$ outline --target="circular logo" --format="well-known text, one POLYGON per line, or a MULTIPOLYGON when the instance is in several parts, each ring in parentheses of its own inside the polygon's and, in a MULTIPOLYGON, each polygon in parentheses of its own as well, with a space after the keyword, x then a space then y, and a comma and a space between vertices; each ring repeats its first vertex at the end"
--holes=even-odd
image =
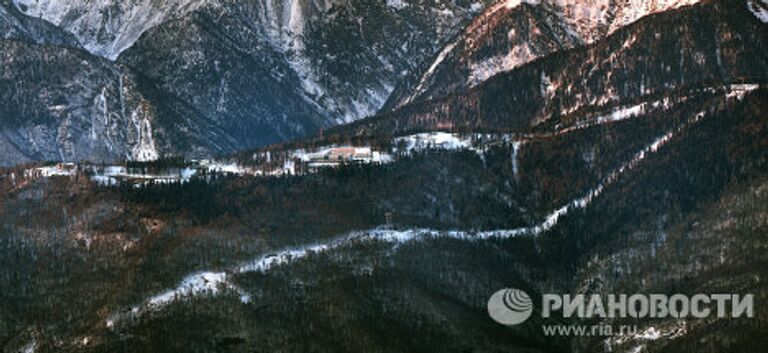
POLYGON ((533 311, 533 303, 528 294, 521 290, 515 289, 502 289, 492 295, 488 302, 488 314, 497 322, 504 325, 516 325, 525 322, 531 315, 533 311))

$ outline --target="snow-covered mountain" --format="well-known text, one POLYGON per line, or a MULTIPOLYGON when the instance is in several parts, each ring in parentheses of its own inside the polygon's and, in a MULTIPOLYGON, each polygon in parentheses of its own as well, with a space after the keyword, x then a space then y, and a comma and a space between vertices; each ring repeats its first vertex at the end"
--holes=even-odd
MULTIPOLYGON (((746 1, 724 0, 703 3, 646 17, 616 31, 604 39, 588 45, 557 53, 499 74, 466 91, 431 100, 417 101, 385 114, 339 128, 354 135, 445 129, 509 129, 523 132, 535 125, 551 122, 557 123, 575 113, 612 107, 624 103, 676 95, 685 90, 742 83, 768 83, 768 28, 746 1)), ((425 92, 452 93, 439 90, 445 86, 457 90, 465 87, 445 85, 448 76, 439 76, 452 71, 436 69, 431 84, 442 83, 425 92)))
MULTIPOLYGON (((131 71, 145 87, 156 87, 158 94, 184 106, 181 110, 168 110, 167 125, 210 127, 200 130, 177 127, 167 130, 168 143, 159 152, 199 157, 214 153, 230 152, 310 135, 324 128, 356 120, 376 113, 398 82, 454 35, 474 16, 482 11, 485 2, 349 0, 267 0, 247 2, 228 0, 191 1, 117 0, 86 1, 82 0, 47 1, 5 0, 0 3, 4 10, 26 21, 43 23, 71 39, 69 43, 48 43, 79 49, 117 64, 116 69, 131 71), (213 141, 204 145, 196 145, 201 140, 213 141)), ((21 26, 13 24, 15 39, 44 44, 39 41, 21 37, 21 26)), ((8 107, 8 114, 22 114, 33 107, 8 107)), ((45 158, 68 159, 66 154, 45 154, 45 158)), ((97 99, 97 90, 86 90, 89 100, 97 99)), ((86 77, 80 72, 67 70, 62 73, 86 77)), ((116 90, 107 90, 108 102, 118 98, 110 96, 116 90)), ((11 26, 9 18, 0 22, 0 26, 11 26)), ((115 153, 111 158, 126 158, 123 153, 115 153)), ((20 82, 37 79, 16 76, 20 82)), ((38 154, 20 160, 44 158, 38 154)), ((15 144, 34 145, 31 140, 15 144)), ((46 79, 35 84, 45 86, 46 79)), ((52 114, 46 121, 56 121, 52 114)), ((4 119, 21 119, 15 116, 4 119)))
POLYGON ((590 43, 600 39, 620 28, 650 14, 661 12, 700 2, 700 0, 580 0, 554 0, 549 1, 560 10, 567 22, 585 42, 590 43))
POLYGON ((385 109, 396 108, 415 101, 433 99, 460 92, 473 87, 496 75, 555 52, 596 41, 633 22, 648 15, 696 3, 698 0, 623 1, 609 0, 502 0, 488 7, 481 15, 477 16, 467 28, 441 51, 421 72, 403 81, 389 99, 385 109))
MULTIPOLYGON (((151 88, 146 100, 152 107, 167 106, 153 126, 168 126, 158 139, 158 154, 183 154, 189 157, 201 157, 288 140, 312 134, 321 129, 372 115, 381 107, 396 84, 484 8, 484 2, 425 1, 269 0, 246 2, 230 0, 189 1, 117 0, 66 0, 60 1, 2 0, 0 4, 0 27, 5 37, 47 47, 28 46, 12 55, 21 56, 26 51, 56 51, 50 45, 75 49, 62 51, 102 67, 134 77, 138 86, 151 88), (40 31, 45 27, 58 37, 40 31)), ((70 160, 74 158, 111 159, 136 158, 121 147, 87 155, 91 147, 64 137, 52 136, 45 142, 9 129, 4 134, 13 136, 14 158, 8 157, 4 163, 41 159, 70 160), (69 153, 55 141, 75 146, 78 153, 69 153), (37 144, 45 153, 33 152, 37 144)), ((23 89, 47 89, 51 96, 70 96, 54 83, 56 79, 77 80, 77 85, 89 87, 77 93, 78 99, 91 102, 99 99, 103 85, 91 80, 87 70, 75 64, 57 73, 46 71, 46 77, 24 76, 25 70, 5 74, 14 78, 19 89, 9 89, 3 94, 33 96, 36 92, 23 89)), ((27 121, 27 130, 40 129, 55 131, 59 115, 45 109, 47 103, 26 99, 4 107, 3 121, 27 121)), ((118 111, 120 91, 115 87, 104 91, 110 115, 118 111)), ((82 112, 84 121, 100 121, 98 112, 63 103, 60 110, 82 112)), ((128 124, 131 116, 127 113, 120 124, 128 124)), ((126 131, 112 131, 113 135, 126 135, 126 131)), ((14 58, 6 55, 9 69, 14 58)), ((45 62, 48 66, 57 67, 59 63, 45 62)))
POLYGON ((29 16, 45 20, 75 35, 84 48, 93 54, 113 60, 123 51, 135 43, 141 35, 149 29, 167 21, 184 15, 207 3, 207 0, 124 0, 120 1, 110 0, 95 0, 91 1, 77 0, 12 0, 18 10, 29 16))
POLYGON ((712 0, 672 9, 685 2, 589 1, 503 1, 487 9, 472 0, 213 0, 203 3, 136 1, 136 12, 114 1, 0 1, 0 352, 384 352, 689 352, 710 353, 752 351, 768 328, 768 306, 755 305, 753 318, 682 315, 623 318, 534 317, 511 329, 488 317, 488 298, 501 288, 515 286, 535 298, 541 294, 722 293, 768 299, 768 153, 768 0, 712 0), (319 129, 353 120, 372 111, 422 61, 424 67, 401 92, 418 92, 412 103, 312 135, 319 129), (586 324, 618 329, 608 336, 550 335, 543 324, 575 328, 586 324), (153 162, 108 163, 116 159, 147 161, 169 153, 194 158, 166 158, 153 162), (291 139, 296 140, 253 150, 248 147, 291 139), (627 322, 638 329, 617 330, 627 322))
MULTIPOLYGON (((415 69, 417 64, 433 54, 442 44, 483 8, 482 2, 460 4, 453 1, 425 1, 335 0, 331 1, 303 0, 267 0, 251 2, 222 0, 151 30, 119 60, 136 67, 145 68, 148 75, 164 80, 168 77, 189 77, 202 68, 219 70, 220 86, 225 93, 192 91, 185 87, 183 94, 193 94, 197 100, 212 102, 221 98, 223 110, 235 100, 248 101, 272 111, 276 119, 292 119, 293 109, 270 107, 270 102, 253 99, 253 88, 235 87, 229 76, 238 76, 248 80, 265 79, 276 81, 299 106, 307 104, 315 116, 308 117, 323 126, 350 122, 376 113, 403 76, 415 69), (199 42, 209 40, 222 47, 216 49, 239 55, 220 55, 199 42), (235 70, 232 66, 242 66, 244 61, 262 65, 262 69, 235 70), (167 65, 164 70, 155 69, 167 65)), ((168 90, 179 91, 178 84, 168 90)))
MULTIPOLYGON (((437 45, 453 33, 459 25, 483 7, 483 0, 461 6, 451 1, 368 1, 264 0, 246 3, 226 0, 173 0, 165 1, 143 0, 118 1, 114 0, 85 1, 81 0, 13 0, 15 8, 30 16, 43 19, 75 35, 85 49, 94 54, 113 60, 137 42, 143 34, 156 27, 174 20, 184 20, 191 13, 197 11, 218 18, 225 18, 233 25, 224 31, 254 30, 259 38, 284 57, 293 75, 298 76, 301 92, 320 113, 337 122, 348 122, 375 113, 388 97, 400 74, 413 67, 392 61, 404 57, 409 61, 422 61, 421 55, 431 55, 437 45), (338 43, 326 43, 327 38, 311 38, 318 35, 328 35, 330 31, 344 31, 352 41, 342 44, 353 44, 357 41, 365 42, 357 48, 362 60, 371 61, 384 69, 374 77, 376 82, 355 82, 356 74, 346 78, 333 76, 331 65, 338 65, 338 57, 351 54, 338 51, 338 43), (341 94, 335 90, 346 91, 341 94)), ((344 71, 358 71, 353 67, 346 67, 344 71)), ((238 34, 230 33, 230 38, 236 38, 238 34)), ((371 78, 363 75, 360 80, 371 78)))
MULTIPOLYGON (((323 129, 360 120, 375 113, 387 102, 387 109, 465 91, 519 66, 558 51, 591 43, 648 14, 678 8, 695 0, 639 1, 594 0, 590 1, 501 1, 265 0, 244 2, 232 0, 170 1, 0 0, 0 31, 5 41, 21 41, 2 57, 4 96, 8 99, 2 110, 4 145, 9 146, 3 164, 42 159, 48 160, 149 158, 168 153, 200 158, 313 135, 323 129), (127 86, 156 114, 150 119, 157 153, 133 153, 136 139, 123 127, 134 126, 131 114, 120 106, 127 86), (60 128, 73 118, 80 126, 73 131, 93 131, 108 126, 106 136, 126 136, 89 142, 60 128), (19 67, 19 56, 30 55, 25 67, 19 67), (120 87, 120 79, 128 77, 133 84, 120 87), (58 53, 47 57, 27 53, 58 53), (97 109, 93 102, 103 101, 107 103, 97 109), (110 76, 106 82, 92 78, 110 76)), ((581 101, 630 92, 621 82, 612 82, 610 87, 595 87, 598 97, 580 97, 581 101)), ((545 75, 535 72, 536 86, 558 88, 558 73, 548 69, 545 75)), ((556 109, 578 109, 579 104, 552 104, 535 114, 553 115, 556 109)), ((741 2, 758 16, 765 11, 764 1, 741 2)), ((620 71, 579 69, 585 75, 620 71)), ((476 96, 469 94, 457 101, 475 102, 476 96)), ((452 118, 468 118, 463 112, 452 118)))

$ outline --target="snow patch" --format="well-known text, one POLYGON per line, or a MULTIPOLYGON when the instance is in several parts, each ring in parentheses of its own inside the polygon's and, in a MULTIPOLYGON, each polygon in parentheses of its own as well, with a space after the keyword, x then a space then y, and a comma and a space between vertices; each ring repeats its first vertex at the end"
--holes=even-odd
POLYGON ((729 91, 727 95, 727 99, 734 99, 741 100, 749 93, 760 88, 760 84, 733 84, 729 86, 729 91))
POLYGON ((507 9, 511 9, 521 5, 521 4, 526 3, 524 4, 536 5, 540 4, 541 0, 507 0, 504 4, 504 5, 507 9))
POLYGON ((159 310, 179 300, 202 296, 216 296, 226 291, 234 292, 239 294, 241 302, 246 303, 250 302, 250 295, 229 281, 228 274, 224 272, 199 272, 190 275, 184 278, 177 287, 148 298, 141 304, 133 307, 129 310, 111 315, 105 322, 106 327, 112 329, 120 321, 129 318, 134 318, 148 311, 152 311, 159 310))
POLYGON ((543 69, 541 72, 541 81, 540 83, 541 95, 547 99, 551 99, 555 96, 558 86, 552 83, 551 79, 543 69))
POLYGON ((512 145, 512 153, 511 157, 513 172, 513 176, 518 177, 519 175, 519 163, 518 159, 520 150, 522 147, 524 143, 524 141, 514 141, 512 145))
POLYGON ((414 90, 413 94, 406 99, 400 106, 406 105, 425 92, 428 82, 434 74, 437 68, 447 57, 453 50, 458 43, 454 41, 454 43, 449 44, 440 52, 435 60, 421 78, 419 83, 414 90))
POLYGON ((161 172, 149 173, 139 173, 138 170, 129 170, 123 166, 108 166, 103 168, 93 167, 91 169, 92 173, 91 180, 96 183, 103 186, 117 186, 121 180, 127 180, 135 182, 137 187, 151 182, 165 184, 177 182, 188 182, 197 174, 198 170, 192 167, 180 168, 169 168, 161 172))
POLYGON ((470 88, 474 87, 481 83, 498 74, 512 70, 517 67, 533 60, 539 57, 533 51, 529 43, 522 43, 513 47, 506 55, 497 56, 478 62, 470 62, 469 67, 470 73, 468 79, 468 84, 470 88))
POLYGON ((647 340, 657 340, 662 336, 661 332, 657 329, 652 326, 647 329, 641 333, 636 336, 640 339, 647 340))
MULTIPOLYGON (((602 114, 590 117, 582 121, 580 121, 569 127, 559 129, 554 135, 563 135, 575 131, 599 125, 621 121, 640 116, 652 109, 661 108, 667 109, 680 102, 675 102, 668 98, 664 98, 659 100, 640 103, 629 106, 618 107, 606 114, 602 114)), ((687 100, 687 96, 680 99, 681 102, 687 100)))
POLYGON ((235 273, 246 273, 253 272, 266 273, 274 267, 286 264, 306 257, 312 254, 326 251, 337 247, 343 244, 343 242, 334 242, 327 244, 319 244, 296 248, 282 251, 278 253, 266 255, 242 266, 237 269, 235 273))
POLYGON ((200 162, 200 166, 210 172, 226 173, 233 174, 240 174, 238 175, 248 174, 249 171, 245 168, 235 163, 230 163, 215 161, 210 161, 206 160, 200 162))
POLYGON ((147 162, 157 160, 160 156, 155 145, 155 140, 152 134, 152 124, 147 116, 137 122, 137 131, 139 142, 133 150, 133 160, 141 162, 147 162))
POLYGON ((408 4, 402 0, 387 0, 386 3, 388 7, 400 10, 408 6, 408 4))
POLYGON ((760 2, 752 0, 747 2, 747 6, 752 13, 763 23, 768 23, 768 1, 764 0, 760 0, 760 2))
POLYGON ((621 345, 629 343, 634 343, 633 350, 640 351, 648 341, 655 341, 660 339, 671 340, 684 336, 688 331, 686 321, 679 321, 667 324, 663 327, 649 326, 643 331, 632 334, 612 337, 605 340, 604 342, 607 347, 612 347, 615 345, 621 345))
POLYGON ((28 344, 22 348, 21 352, 24 353, 35 353, 38 345, 36 341, 33 340, 33 341, 28 344))
POLYGON ((187 277, 180 283, 178 287, 150 298, 147 301, 147 305, 155 307, 164 306, 181 297, 187 297, 204 294, 217 295, 220 290, 228 285, 226 273, 220 272, 216 273, 212 272, 201 272, 203 273, 194 274, 187 277))
POLYGON ((394 139, 393 144, 397 152, 412 153, 429 149, 455 150, 462 149, 468 149, 473 145, 470 139, 461 137, 457 134, 442 132, 429 132, 400 137, 394 139), (403 146, 402 148, 397 146, 403 146))

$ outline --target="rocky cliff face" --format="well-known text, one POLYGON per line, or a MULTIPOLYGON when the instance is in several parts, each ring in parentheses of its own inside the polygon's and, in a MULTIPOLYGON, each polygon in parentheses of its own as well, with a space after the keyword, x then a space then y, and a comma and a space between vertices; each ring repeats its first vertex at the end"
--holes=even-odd
POLYGON ((146 31, 151 28, 174 18, 191 12, 208 2, 204 0, 131 0, 125 1, 103 0, 90 1, 76 0, 12 0, 15 7, 21 12, 29 16, 47 21, 73 34, 86 49, 93 54, 113 60, 123 51, 132 45, 146 31))
POLYGON ((594 42, 645 16, 698 2, 698 0, 638 1, 591 0, 585 1, 562 0, 505 0, 490 6, 469 25, 453 42, 449 44, 420 72, 403 81, 390 97, 385 109, 392 109, 413 102, 440 98, 452 93, 460 93, 481 83, 497 74, 508 71, 527 63, 555 52, 594 42))
POLYGON ((110 159, 116 156, 138 159, 149 159, 158 157, 153 135, 152 123, 154 119, 142 96, 135 94, 133 77, 126 75, 108 61, 95 59, 86 53, 73 49, 39 46, 17 41, 3 41, 0 62, 0 94, 4 103, 0 110, 3 120, 4 153, 0 162, 6 164, 18 159, 25 160, 53 160, 110 159))
POLYGON ((75 48, 35 44, 24 40, 6 39, 0 41, 0 101, 4 102, 0 108, 0 165, 9 165, 21 162, 45 160, 62 161, 77 161, 152 160, 164 153, 197 156, 207 156, 231 150, 235 143, 225 137, 221 130, 183 102, 157 88, 151 81, 129 69, 75 48))
POLYGON ((481 3, 456 5, 451 1, 426 2, 338 1, 270 1, 253 2, 223 1, 153 29, 120 57, 120 61, 163 83, 163 88, 193 104, 205 114, 218 118, 245 148, 314 133, 321 128, 350 122, 376 113, 400 79, 431 54, 481 7, 481 3), (258 129, 246 127, 259 124, 265 127, 258 129))

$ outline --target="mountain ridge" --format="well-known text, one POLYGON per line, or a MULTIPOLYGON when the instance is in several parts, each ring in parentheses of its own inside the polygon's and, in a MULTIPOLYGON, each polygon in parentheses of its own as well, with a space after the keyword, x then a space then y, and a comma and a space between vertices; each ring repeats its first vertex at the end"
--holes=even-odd
POLYGON ((730 6, 741 1, 711 1, 697 5, 669 11, 647 17, 614 33, 606 39, 588 46, 557 52, 495 77, 464 93, 453 93, 448 97, 414 103, 376 117, 337 128, 341 135, 363 135, 369 133, 402 133, 406 131, 481 129, 521 131, 555 117, 565 116, 582 108, 608 105, 646 95, 673 91, 678 88, 716 83, 765 83, 768 79, 765 68, 768 63, 761 49, 767 45, 765 39, 768 28, 747 10, 747 6, 730 6), (719 24, 714 28, 700 31, 697 27, 703 22, 719 24), (652 57, 644 56, 650 49, 656 54, 652 57), (659 27, 666 28, 664 35, 659 31, 659 27), (670 35, 670 28, 674 28, 675 35, 670 35))
POLYGON ((555 1, 526 1, 511 0, 499 2, 487 8, 481 15, 477 16, 467 28, 433 60, 430 67, 417 74, 397 87, 384 107, 385 112, 415 101, 439 98, 452 93, 462 93, 493 76, 513 69, 524 64, 558 51, 592 43, 648 15, 695 4, 699 0, 645 1, 616 2, 597 0, 581 2, 555 1))

